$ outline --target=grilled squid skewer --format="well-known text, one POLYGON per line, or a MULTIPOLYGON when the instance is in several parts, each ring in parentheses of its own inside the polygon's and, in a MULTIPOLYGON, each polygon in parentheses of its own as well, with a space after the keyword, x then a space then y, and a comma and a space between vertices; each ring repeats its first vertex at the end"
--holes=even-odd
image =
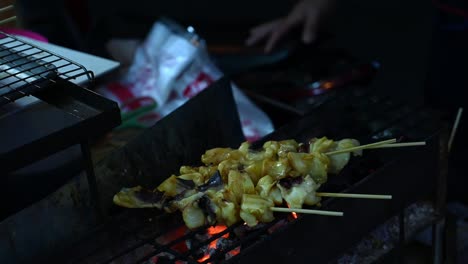
MULTIPOLYGON (((300 208, 304 205, 317 205, 321 199, 316 195, 316 191, 322 184, 326 182, 329 175, 339 173, 350 160, 351 154, 347 153, 332 155, 324 154, 353 147, 359 146, 359 142, 352 139, 344 139, 336 142, 325 137, 310 140, 306 145, 298 144, 295 140, 269 141, 264 144, 262 150, 256 151, 250 149, 250 143, 244 142, 238 149, 224 148, 216 148, 208 150, 202 155, 201 160, 204 165, 199 167, 181 166, 179 176, 173 175, 165 180, 154 190, 146 190, 141 187, 124 188, 114 196, 114 203, 120 206, 132 208, 143 208, 152 207, 163 209, 168 212, 181 211, 184 220, 189 228, 195 228, 208 224, 220 223, 231 225, 243 219, 250 227, 259 223, 273 221, 273 212, 269 209, 281 205, 285 202, 292 208, 300 208)), ((358 150, 354 155, 362 154, 358 150)))

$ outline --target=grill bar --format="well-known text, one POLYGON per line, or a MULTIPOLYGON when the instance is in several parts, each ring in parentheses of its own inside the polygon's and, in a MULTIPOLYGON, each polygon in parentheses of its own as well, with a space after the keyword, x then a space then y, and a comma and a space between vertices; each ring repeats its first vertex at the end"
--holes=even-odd
MULTIPOLYGON (((166 231, 161 231, 148 238, 144 239, 122 251, 114 255, 110 258, 100 263, 109 263, 120 258, 129 253, 145 245, 154 241, 159 237, 165 234, 166 231)), ((144 259, 148 259, 152 257, 153 256, 147 256, 149 257, 144 259)), ((178 228, 176 228, 171 228, 171 230, 174 230, 178 228)), ((157 246, 156 243, 153 245, 157 246)), ((160 253, 159 251, 157 254, 160 253)))
MULTIPOLYGON (((2 42, 2 44, 4 44, 1 46, 0 51, 2 51, 12 49, 14 49, 21 46, 25 45, 25 44, 20 42, 15 46, 8 47, 4 46, 2 46, 8 44, 12 43, 16 41, 15 39, 10 40, 12 41, 2 42)), ((29 44, 28 46, 30 46, 29 44)))
MULTIPOLYGON (((0 50, 1 51, 7 51, 6 55, 0 56, 0 59, 4 59, 4 62, 4 63, 8 63, 16 61, 21 59, 21 57, 14 56, 13 55, 20 55, 29 50, 34 49, 33 47, 28 47, 22 50, 15 50, 16 47, 11 47, 12 48, 5 48, 0 50), (9 60, 5 60, 5 58, 10 57, 8 56, 13 56, 13 57, 13 59, 9 60)), ((44 52, 39 50, 35 52, 30 54, 29 55, 29 56, 33 56, 41 53, 44 52)), ((18 45, 20 46, 16 46, 19 47, 22 45, 18 45)))
MULTIPOLYGON (((164 245, 160 245, 154 241, 153 246, 156 247, 156 250, 140 259, 141 260, 136 261, 136 263, 142 263, 159 254, 164 252, 168 252, 172 246, 174 246, 185 241, 192 236, 196 234, 191 232, 189 233, 184 235, 164 245)), ((178 253, 176 253, 176 255, 181 255, 178 253)))
MULTIPOLYGON (((144 257, 138 260, 137 263, 143 263, 155 256, 164 252, 171 253, 177 260, 188 261, 193 258, 196 251, 213 241, 220 238, 225 234, 231 232, 241 224, 236 225, 228 228, 221 232, 211 236, 209 239, 205 240, 181 255, 179 252, 169 252, 171 247, 189 239, 201 230, 204 232, 206 227, 193 231, 178 238, 165 245, 161 245, 157 243, 152 243, 156 250, 144 257)), ((238 256, 234 256, 227 261, 224 258, 227 253, 237 248, 243 246, 248 247, 249 240, 250 241, 258 239, 261 235, 265 234, 268 229, 284 218, 277 218, 274 222, 266 224, 259 229, 253 231, 241 239, 232 241, 234 242, 228 247, 222 250, 218 250, 215 256, 212 256, 201 263, 206 263, 219 261, 234 262, 238 256)), ((420 116, 414 116, 414 119, 419 122, 408 121, 402 122, 403 117, 400 115, 392 116, 381 119, 379 125, 374 127, 370 133, 372 135, 389 128, 396 127, 404 127, 404 130, 407 131, 418 124, 427 121, 420 116), (413 124, 407 128, 406 123, 413 124)), ((387 111, 393 111, 393 109, 402 107, 398 104, 393 105, 385 104, 386 100, 380 98, 367 106, 372 108, 384 105, 383 109, 378 109, 373 113, 371 117, 358 120, 364 123, 377 118, 387 111)), ((410 109, 404 109, 406 110, 399 113, 408 113, 410 109)), ((146 242, 153 240, 157 237, 147 240, 146 242)))
MULTIPOLYGON (((350 91, 336 96, 312 113, 279 129, 263 140, 254 144, 253 148, 261 146, 264 141, 291 138, 302 141, 314 136, 330 136, 334 138, 351 137, 366 141, 373 139, 404 136, 410 139, 425 140, 434 135, 437 125, 429 121, 429 115, 418 106, 410 106, 403 103, 395 103, 388 97, 368 96, 371 94, 356 94, 350 91)), ((320 226, 335 227, 344 232, 344 223, 348 218, 330 220, 318 217, 302 216, 293 221, 286 220, 290 215, 276 215, 276 220, 271 223, 264 224, 242 236, 231 239, 228 244, 201 263, 229 263, 244 259, 248 263, 259 263, 260 256, 256 257, 252 250, 258 250, 262 255, 267 254, 269 246, 281 245, 281 239, 291 239, 291 245, 284 245, 286 248, 311 255, 323 254, 318 260, 329 259, 331 255, 341 253, 331 247, 324 248, 323 252, 309 252, 297 243, 303 238, 304 230, 323 235, 324 230, 320 230, 320 226), (240 253, 226 260, 225 255, 238 247, 242 248, 240 253), (282 220, 286 223, 273 231, 269 230, 282 220), (312 221, 316 226, 310 226, 307 221, 312 221)), ((352 160, 342 173, 322 187, 331 188, 335 191, 361 192, 365 193, 373 190, 388 192, 397 187, 394 179, 401 179, 403 173, 414 176, 407 180, 411 186, 422 178, 429 180, 432 176, 430 172, 421 170, 421 160, 430 160, 433 151, 432 144, 428 144, 427 150, 407 150, 399 156, 392 155, 391 151, 370 150, 371 154, 352 160), (418 164, 412 166, 414 160, 418 164), (401 170, 407 168, 408 172, 401 170)), ((404 203, 418 198, 428 190, 415 189, 415 193, 398 195, 387 208, 366 201, 356 206, 356 201, 329 199, 323 201, 323 207, 329 209, 348 208, 351 220, 364 222, 356 224, 356 229, 363 234, 402 208, 404 203), (361 206, 375 210, 377 219, 369 219, 359 214, 361 206)), ((139 247, 148 244, 152 245, 151 252, 141 257, 136 257, 137 263, 142 263, 162 253, 169 253, 177 260, 197 264, 199 250, 228 233, 235 234, 234 230, 242 224, 238 223, 235 227, 231 227, 206 239, 182 252, 174 252, 173 247, 190 239, 201 232, 206 232, 206 227, 183 234, 170 241, 157 241, 161 233, 134 244, 129 248, 115 253, 115 257, 105 263, 111 262, 139 247)), ((139 148, 128 148, 124 157, 130 165, 121 168, 130 171, 129 175, 140 171, 132 166, 142 167, 143 161, 153 161, 154 159, 143 157, 146 153, 138 152, 139 148), (142 162, 133 162, 138 159, 142 162)), ((299 260, 300 256, 285 251, 284 253, 273 252, 262 260, 267 262, 280 256, 289 261, 299 260)), ((344 245, 348 246, 357 239, 356 233, 348 232, 350 237, 343 238, 337 244, 338 250, 343 250, 344 245)), ((153 144, 148 137, 143 145, 153 144)), ((143 226, 134 230, 138 234, 142 232, 143 226)), ((172 233, 177 228, 164 229, 172 233)), ((307 240, 316 246, 320 242, 307 240)), ((155 155, 152 151, 145 155, 155 155)), ((113 165, 112 170, 120 170, 113 165)), ((332 234, 335 240, 338 234, 332 234)), ((148 164, 150 172, 152 167, 148 164)))
POLYGON ((55 83, 58 77, 67 80, 76 79, 85 75, 87 82, 91 82, 94 78, 93 74, 80 64, 73 62, 54 53, 43 49, 0 31, 0 106, 7 104, 26 96, 32 95, 55 83))

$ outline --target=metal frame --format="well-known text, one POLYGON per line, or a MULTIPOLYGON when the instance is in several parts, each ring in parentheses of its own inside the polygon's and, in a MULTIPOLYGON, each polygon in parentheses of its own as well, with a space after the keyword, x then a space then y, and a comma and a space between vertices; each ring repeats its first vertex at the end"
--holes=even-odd
POLYGON ((52 84, 55 84, 57 78, 70 81, 82 76, 86 77, 87 83, 92 84, 94 80, 94 74, 83 66, 77 63, 56 54, 50 51, 47 51, 37 46, 18 39, 18 38, 0 31, 0 106, 14 101, 25 96, 32 95, 36 92, 46 88, 52 84))
MULTIPOLYGON (((399 109, 399 105, 389 105, 387 97, 367 102, 363 109, 359 109, 359 113, 343 120, 343 112, 348 109, 334 108, 345 100, 355 102, 345 95, 343 99, 335 98, 332 106, 318 109, 312 114, 290 123, 251 147, 260 147, 265 140, 280 140, 286 138, 294 138, 299 141, 307 140, 314 135, 326 135, 338 138, 353 136, 360 136, 364 143, 371 136, 381 136, 383 130, 397 131, 391 137, 398 137, 399 129, 410 137, 427 140, 428 144, 424 149, 407 150, 401 155, 393 156, 391 150, 375 153, 386 164, 372 173, 365 172, 362 178, 352 174, 353 168, 364 168, 365 163, 348 166, 350 170, 340 177, 335 177, 335 186, 348 186, 337 191, 364 193, 368 192, 389 193, 402 186, 395 181, 395 174, 401 180, 406 179, 408 186, 416 186, 430 175, 433 181, 414 192, 404 192, 394 196, 393 202, 384 207, 379 203, 365 203, 351 199, 330 199, 322 204, 324 209, 331 210, 350 208, 346 213, 347 217, 342 219, 335 219, 305 216, 288 224, 280 231, 270 234, 263 231, 285 218, 281 216, 273 223, 262 226, 256 234, 253 242, 243 242, 241 255, 235 257, 226 262, 235 262, 239 260, 248 263, 253 263, 286 260, 291 262, 298 261, 305 255, 314 255, 314 260, 322 262, 341 254, 348 247, 362 238, 358 235, 369 232, 374 228, 395 215, 400 214, 400 243, 404 243, 405 233, 404 213, 400 213, 408 204, 431 194, 437 189, 435 172, 437 163, 432 161, 429 167, 425 166, 427 160, 438 161, 439 127, 430 122, 434 116, 420 108, 397 111, 389 111, 393 108, 399 109), (304 228, 318 237, 328 237, 331 241, 325 241, 304 237, 304 228), (340 232, 330 234, 324 226, 332 226, 340 232), (271 252, 265 255, 258 252, 268 252, 273 248, 282 248, 283 252, 271 252), (371 218, 362 217, 361 212, 371 212, 375 215, 371 218), (349 225, 356 223, 353 232, 344 232, 349 225), (318 248, 323 247, 320 252, 311 252, 309 248, 318 248), (395 113, 379 120, 383 113, 395 113), (403 171, 408 177, 402 177, 402 167, 407 168, 403 171), (374 109, 371 114, 365 109, 374 109), (368 121, 383 121, 376 124, 368 121), (281 246, 282 241, 289 241, 281 246), (344 132, 343 127, 350 128, 344 132), (329 243, 335 241, 334 247, 329 243)), ((150 254, 133 260, 141 261, 151 258, 185 238, 192 236, 193 232, 165 246, 154 242, 161 234, 178 228, 183 224, 174 216, 158 215, 156 211, 148 212, 152 219, 151 223, 146 221, 147 218, 130 214, 109 224, 91 237, 108 242, 92 245, 92 241, 85 242, 86 246, 95 247, 91 254, 81 251, 73 261, 88 263, 106 263, 128 256, 149 244, 155 250, 150 254), (115 240, 119 241, 118 245, 112 244, 115 240), (120 226, 126 226, 124 231, 120 226)), ((158 126, 158 130, 148 131, 146 135, 125 148, 124 155, 118 156, 119 164, 112 163, 112 172, 125 171, 131 175, 141 174, 150 176, 156 167, 162 175, 159 160, 154 161, 152 157, 165 149, 177 148, 161 139, 158 133, 177 123, 177 119, 184 119, 182 114, 172 119, 158 126), (155 152, 148 150, 149 144, 155 152)), ((373 156, 362 156, 359 162, 364 162, 369 158, 373 160, 373 156)), ((183 253, 174 255, 185 260, 187 256, 183 253)), ((165 157, 172 163, 179 158, 165 157)), ((178 139, 184 143, 183 137, 188 136, 183 134, 178 139)), ((188 152, 195 153, 193 149, 184 149, 188 152)), ((191 108, 181 108, 192 113, 191 108)), ((151 177, 152 184, 156 184, 155 179, 151 177)), ((186 161, 192 160, 184 156, 186 161)))
MULTIPOLYGON (((110 130, 120 124, 120 112, 117 104, 86 89, 69 82, 83 76, 87 77, 85 82, 88 86, 94 84, 94 74, 80 64, 0 31, 0 106, 9 104, 23 97, 34 96, 45 102, 44 106, 50 105, 64 112, 65 124, 59 124, 47 130, 48 134, 35 137, 28 137, 24 140, 5 148, 0 148, 0 162, 3 172, 7 173, 23 167, 33 162, 76 144, 81 144, 81 151, 84 161, 83 166, 87 175, 91 199, 99 216, 103 216, 100 208, 99 196, 88 139, 98 136, 110 130)), ((16 128, 21 126, 21 121, 14 120, 22 116, 34 117, 33 111, 28 112, 28 108, 3 118, 0 122, 8 120, 9 124, 17 122, 16 128)), ((15 127, 7 127, 5 129, 15 129, 15 127)))
POLYGON ((439 142, 439 169, 437 181, 437 191, 434 203, 435 207, 435 211, 436 221, 432 228, 433 244, 433 254, 434 264, 444 264, 447 257, 447 250, 445 247, 446 243, 446 225, 447 217, 446 212, 447 190, 448 164, 448 130, 446 126, 442 131, 439 142))

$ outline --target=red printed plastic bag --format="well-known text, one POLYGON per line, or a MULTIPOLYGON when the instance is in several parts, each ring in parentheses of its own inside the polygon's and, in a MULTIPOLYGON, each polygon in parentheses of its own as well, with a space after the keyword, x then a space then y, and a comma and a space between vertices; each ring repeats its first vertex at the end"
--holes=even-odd
MULTIPOLYGON (((135 53, 134 60, 127 73, 119 83, 114 83, 100 89, 100 93, 122 104, 132 99, 145 96, 153 97, 159 106, 155 109, 159 117, 163 117, 173 111, 214 82, 223 76, 222 72, 214 65, 208 55, 204 41, 197 36, 191 27, 184 29, 173 22, 166 20, 155 22, 145 41, 140 45, 135 53)), ((273 126, 268 116, 256 106, 233 83, 232 87, 234 98, 237 106, 245 137, 251 142, 273 131, 273 126)))

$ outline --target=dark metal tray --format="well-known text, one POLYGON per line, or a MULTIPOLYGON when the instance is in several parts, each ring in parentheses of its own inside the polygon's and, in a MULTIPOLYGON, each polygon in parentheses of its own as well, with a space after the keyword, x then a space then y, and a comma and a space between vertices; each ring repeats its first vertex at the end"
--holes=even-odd
MULTIPOLYGON (((379 107, 384 100, 374 102, 363 97, 359 106, 355 100, 343 105, 336 99, 337 106, 328 105, 307 116, 292 122, 262 140, 293 138, 302 141, 314 136, 327 136, 335 138, 350 137, 358 138, 364 143, 381 138, 405 136, 410 140, 427 140, 427 147, 401 150, 376 150, 366 153, 362 160, 380 160, 381 164, 374 172, 353 173, 348 171, 323 186, 330 190, 363 193, 393 194, 394 199, 390 201, 367 201, 348 199, 329 199, 323 203, 323 209, 345 211, 345 218, 303 216, 272 235, 263 234, 256 236, 253 243, 243 244, 241 253, 230 261, 246 263, 301 263, 311 261, 323 263, 332 259, 342 253, 379 224, 398 213, 413 201, 435 197, 438 163, 439 140, 437 123, 432 114, 423 109, 413 109, 412 115, 406 115, 402 112, 391 118, 367 113, 379 107)), ((167 174, 174 173, 181 164, 196 164, 204 150, 213 146, 232 146, 240 143, 239 130, 233 122, 239 121, 232 118, 219 118, 221 110, 231 112, 226 107, 233 104, 227 100, 224 108, 214 96, 222 94, 213 89, 208 89, 192 101, 113 155, 97 170, 107 179, 105 201, 109 202, 112 196, 120 187, 141 184, 150 187, 160 183, 167 174), (184 123, 184 131, 175 128, 184 123), (203 121, 197 120, 198 115, 205 117, 203 121), (206 114, 210 109, 218 114, 206 114)), ((123 209, 125 217, 115 217, 89 236, 91 240, 73 248, 73 252, 66 251, 67 260, 72 263, 95 263, 96 259, 105 263, 145 244, 151 245, 160 232, 169 232, 166 222, 183 225, 176 218, 148 209, 145 214, 123 209), (71 260, 70 253, 77 257, 71 260)), ((215 84, 216 89, 226 90, 227 82, 215 84)), ((352 163, 359 165, 360 158, 352 163)), ((351 166, 357 170, 363 166, 351 166)), ((390 109, 387 103, 383 109, 390 109)), ((137 261, 136 257, 128 262, 137 261)))
POLYGON ((0 119, 0 142, 0 165, 3 173, 13 171, 67 147, 84 142, 99 136, 120 124, 120 112, 117 104, 91 91, 64 80, 57 79, 55 84, 50 85, 46 90, 38 91, 35 95, 40 101, 24 108, 14 114, 6 116, 0 119))

